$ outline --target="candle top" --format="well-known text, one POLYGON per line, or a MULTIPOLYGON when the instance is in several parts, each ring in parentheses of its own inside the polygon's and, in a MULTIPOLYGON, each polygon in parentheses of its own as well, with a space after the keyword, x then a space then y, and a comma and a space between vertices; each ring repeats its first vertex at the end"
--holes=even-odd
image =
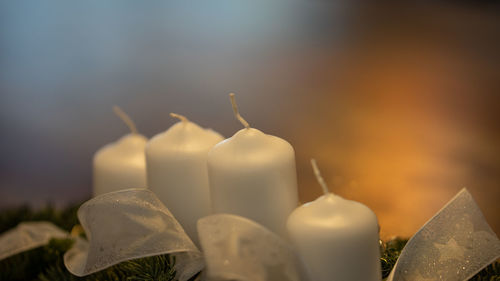
POLYGON ((378 228, 377 218, 373 211, 366 206, 358 202, 345 199, 337 195, 331 193, 321 196, 315 200, 299 207, 290 215, 290 221, 299 220, 310 226, 330 228, 336 228, 355 227, 357 226, 364 227, 368 224, 373 224, 373 227, 378 228))
POLYGON ((266 163, 272 161, 288 161, 288 159, 294 157, 294 151, 292 146, 286 141, 278 137, 266 134, 254 128, 245 128, 240 130, 231 137, 219 143, 212 148, 209 153, 209 161, 213 163, 220 163, 220 160, 225 160, 233 163, 237 162, 256 163, 266 163))
POLYGON ((148 149, 158 146, 168 150, 181 148, 187 150, 207 150, 217 143, 223 140, 223 137, 218 133, 211 129, 205 129, 190 121, 185 120, 176 123, 167 130, 153 137, 148 144, 148 149))
POLYGON ((105 159, 127 156, 135 156, 137 155, 143 157, 144 153, 144 149, 148 139, 144 136, 140 134, 134 133, 125 135, 116 141, 106 145, 98 150, 95 155, 95 160, 100 159, 107 158, 105 159))

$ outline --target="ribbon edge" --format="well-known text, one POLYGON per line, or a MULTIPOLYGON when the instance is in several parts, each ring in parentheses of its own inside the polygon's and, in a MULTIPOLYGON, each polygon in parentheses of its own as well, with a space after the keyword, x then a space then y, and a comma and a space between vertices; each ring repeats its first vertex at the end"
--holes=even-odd
MULTIPOLYGON (((101 271, 124 262, 129 261, 136 260, 141 258, 145 258, 162 255, 169 254, 189 253, 190 252, 199 254, 200 261, 201 260, 203 260, 203 256, 200 251, 187 250, 183 249, 170 251, 162 252, 149 253, 145 255, 130 257, 119 260, 108 265, 103 267, 100 267, 94 270, 92 270, 84 274, 76 273, 78 272, 73 271, 71 267, 67 265, 67 260, 70 258, 67 258, 68 254, 68 253, 71 249, 65 253, 63 258, 64 260, 64 264, 67 270, 72 274, 76 276, 81 277, 87 276, 101 271)), ((204 268, 204 266, 202 266, 200 270, 204 268)), ((85 254, 88 255, 88 252, 85 254)))

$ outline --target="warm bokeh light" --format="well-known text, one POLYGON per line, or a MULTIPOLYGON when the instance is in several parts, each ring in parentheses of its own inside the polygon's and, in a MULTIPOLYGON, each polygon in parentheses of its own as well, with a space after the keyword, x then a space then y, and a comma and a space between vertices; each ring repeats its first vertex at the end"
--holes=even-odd
POLYGON ((410 236, 463 187, 467 187, 478 202, 495 231, 500 233, 500 187, 500 124, 498 116, 500 73, 498 69, 500 45, 498 11, 487 4, 410 4, 406 5, 302 2, 265 4, 228 1, 158 3, 130 2, 33 3, 29 6, 14 1, 0 4, 0 47, 1 139, 0 208, 27 203, 39 206, 49 201, 59 205, 89 198, 91 191, 91 157, 98 148, 128 132, 111 111, 112 104, 120 105, 135 121, 140 131, 149 137, 164 130, 175 122, 168 114, 175 111, 206 127, 211 127, 228 137, 242 126, 233 116, 227 93, 236 92, 241 113, 252 126, 288 140, 296 150, 301 202, 313 200, 321 194, 310 167, 309 158, 315 157, 332 192, 368 205, 378 216, 383 238, 395 235, 410 236))

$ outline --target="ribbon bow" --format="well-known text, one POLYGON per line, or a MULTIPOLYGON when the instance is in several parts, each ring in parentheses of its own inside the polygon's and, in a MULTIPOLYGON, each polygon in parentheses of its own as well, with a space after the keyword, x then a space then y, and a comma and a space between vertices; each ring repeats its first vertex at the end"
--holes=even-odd
MULTIPOLYGON (((79 208, 78 217, 89 240, 78 238, 73 247, 64 256, 65 265, 70 272, 78 276, 88 275, 127 260, 163 254, 175 255, 178 281, 186 281, 204 268, 203 279, 212 280, 281 281, 303 281, 308 280, 302 265, 289 244, 264 227, 246 218, 225 214, 212 215, 198 220, 198 233, 203 254, 194 244, 170 212, 151 191, 144 189, 131 189, 104 194, 88 201, 79 208)), ((483 268, 500 257, 500 241, 488 224, 468 191, 464 188, 432 218, 408 241, 387 281, 453 280, 466 281, 483 268)), ((68 234, 49 223, 43 222, 24 223, 0 236, 0 259, 46 244, 51 237, 62 237, 68 234)))

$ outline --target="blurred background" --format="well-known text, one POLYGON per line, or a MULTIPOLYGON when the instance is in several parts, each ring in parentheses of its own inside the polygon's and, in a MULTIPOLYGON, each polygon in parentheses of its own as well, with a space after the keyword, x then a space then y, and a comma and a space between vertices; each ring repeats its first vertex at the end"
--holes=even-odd
POLYGON ((228 137, 242 127, 232 114, 228 93, 234 90, 242 114, 253 127, 288 140, 295 147, 301 202, 312 201, 322 193, 310 169, 309 158, 315 157, 332 192, 368 205, 378 215, 383 239, 395 235, 410 236, 462 188, 467 186, 495 231, 500 234, 500 51, 500 5, 486 2, 410 2, 403 4, 376 2, 364 4, 354 1, 320 2, 215 1, 158 1, 2 1, 0 5, 0 208, 29 204, 38 208, 50 202, 59 206, 88 199, 91 193, 91 158, 97 149, 127 133, 127 129, 111 110, 112 105, 120 105, 135 121, 140 131, 149 137, 163 131, 176 122, 167 113, 172 112, 183 114, 204 127, 210 127, 228 137))

